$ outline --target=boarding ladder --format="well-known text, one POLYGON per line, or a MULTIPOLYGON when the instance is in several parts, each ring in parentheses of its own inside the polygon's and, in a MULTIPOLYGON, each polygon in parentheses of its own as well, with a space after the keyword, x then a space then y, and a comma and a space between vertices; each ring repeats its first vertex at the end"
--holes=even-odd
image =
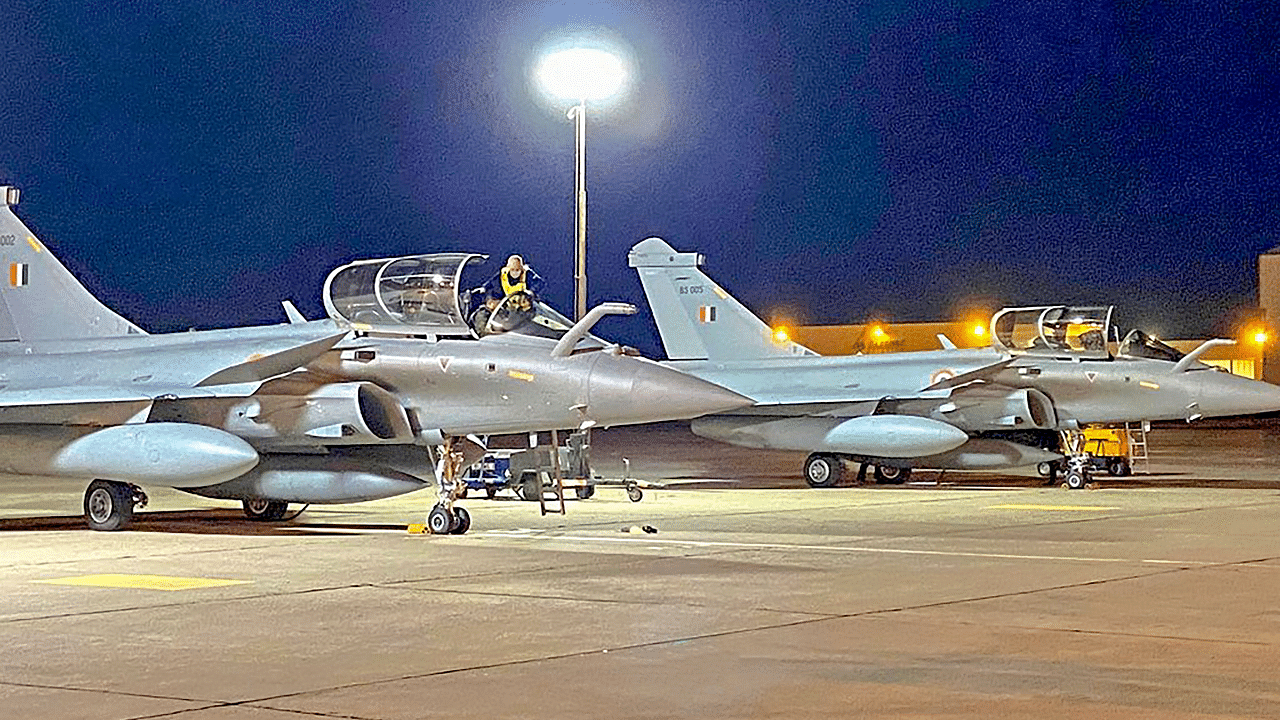
POLYGON ((555 506, 555 501, 548 503, 545 496, 542 473, 540 471, 538 480, 539 488, 538 495, 541 514, 557 513, 563 515, 567 514, 564 495, 563 474, 560 451, 559 434, 557 430, 552 430, 550 447, 549 451, 552 465, 554 482, 552 486, 555 494, 555 499, 558 503, 558 510, 555 506))
POLYGON ((1150 474, 1147 435, 1150 425, 1149 421, 1142 421, 1137 423, 1130 423, 1126 422, 1124 426, 1128 443, 1128 451, 1130 466, 1134 473, 1150 474))

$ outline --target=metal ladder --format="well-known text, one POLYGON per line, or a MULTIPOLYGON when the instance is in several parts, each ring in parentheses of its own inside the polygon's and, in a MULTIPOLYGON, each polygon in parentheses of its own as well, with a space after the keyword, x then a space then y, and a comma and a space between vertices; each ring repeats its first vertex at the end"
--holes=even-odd
POLYGON ((558 509, 554 508, 554 501, 549 509, 543 488, 543 478, 540 470, 538 479, 539 487, 538 495, 541 514, 557 513, 563 515, 567 515, 567 510, 564 497, 563 472, 560 455, 559 433, 555 430, 551 430, 550 457, 552 463, 554 483, 552 487, 559 505, 558 509))
POLYGON ((1148 421, 1142 421, 1138 423, 1125 423, 1124 427, 1128 441, 1128 446, 1130 465, 1134 473, 1150 474, 1147 435, 1150 426, 1148 421))

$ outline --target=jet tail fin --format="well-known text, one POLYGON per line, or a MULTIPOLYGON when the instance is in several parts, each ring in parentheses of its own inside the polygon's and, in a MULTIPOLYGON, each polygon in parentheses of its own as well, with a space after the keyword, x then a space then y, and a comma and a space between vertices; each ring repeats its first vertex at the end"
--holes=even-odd
POLYGON ((102 304, 66 269, 13 212, 12 207, 18 200, 18 188, 0 185, 0 271, 5 274, 0 279, 0 342, 26 342, 144 334, 141 329, 102 304))
POLYGON ((655 319, 668 358, 672 360, 743 360, 796 355, 814 355, 813 351, 785 338, 776 337, 768 325, 720 287, 698 268, 704 260, 700 254, 676 252, 667 242, 655 237, 644 240, 632 247, 628 257, 629 265, 636 269, 655 319))

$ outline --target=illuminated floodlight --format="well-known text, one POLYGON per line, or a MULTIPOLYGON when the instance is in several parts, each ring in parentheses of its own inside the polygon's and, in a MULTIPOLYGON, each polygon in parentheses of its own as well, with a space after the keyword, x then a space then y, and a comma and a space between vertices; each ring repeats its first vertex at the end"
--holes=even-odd
POLYGON ((775 329, 773 335, 775 342, 784 343, 790 339, 788 331, 785 327, 782 327, 775 329))
POLYGON ((534 71, 539 86, 550 96, 561 100, 577 102, 588 101, 595 103, 611 98, 623 91, 629 76, 627 62, 619 55, 600 48, 571 48, 550 52, 541 58, 534 71))
POLYGON ((877 325, 872 328, 871 333, 872 337, 875 342, 884 342, 887 338, 887 334, 883 327, 877 325))
POLYGON ((975 323, 972 328, 972 333, 974 336, 981 337, 986 334, 986 328, 984 325, 975 323))
POLYGON ((1253 338, 1254 342, 1260 345, 1264 344, 1268 341, 1269 337, 1267 332, 1263 330, 1258 330, 1253 334, 1253 338))

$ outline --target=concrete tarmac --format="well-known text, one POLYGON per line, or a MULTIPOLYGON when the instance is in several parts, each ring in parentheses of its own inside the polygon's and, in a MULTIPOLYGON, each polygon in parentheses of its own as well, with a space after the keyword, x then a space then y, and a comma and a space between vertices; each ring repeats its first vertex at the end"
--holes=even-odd
POLYGON ((590 501, 570 501, 567 515, 539 516, 537 505, 508 498, 464 500, 475 521, 468 536, 414 536, 405 532, 434 502, 429 493, 345 506, 315 507, 278 526, 249 523, 234 505, 160 489, 129 532, 93 534, 78 515, 84 487, 78 483, 0 481, 0 718, 263 720, 295 718, 847 718, 851 717, 1280 718, 1280 459, 1273 424, 1169 429, 1152 433, 1153 475, 1115 481, 1103 476, 1096 490, 1066 491, 1029 476, 917 473, 910 485, 813 490, 802 487, 798 454, 749 451, 697 440, 677 425, 596 433, 597 471, 616 478, 626 456, 636 478, 685 481, 631 503, 620 489, 605 487, 590 501))

